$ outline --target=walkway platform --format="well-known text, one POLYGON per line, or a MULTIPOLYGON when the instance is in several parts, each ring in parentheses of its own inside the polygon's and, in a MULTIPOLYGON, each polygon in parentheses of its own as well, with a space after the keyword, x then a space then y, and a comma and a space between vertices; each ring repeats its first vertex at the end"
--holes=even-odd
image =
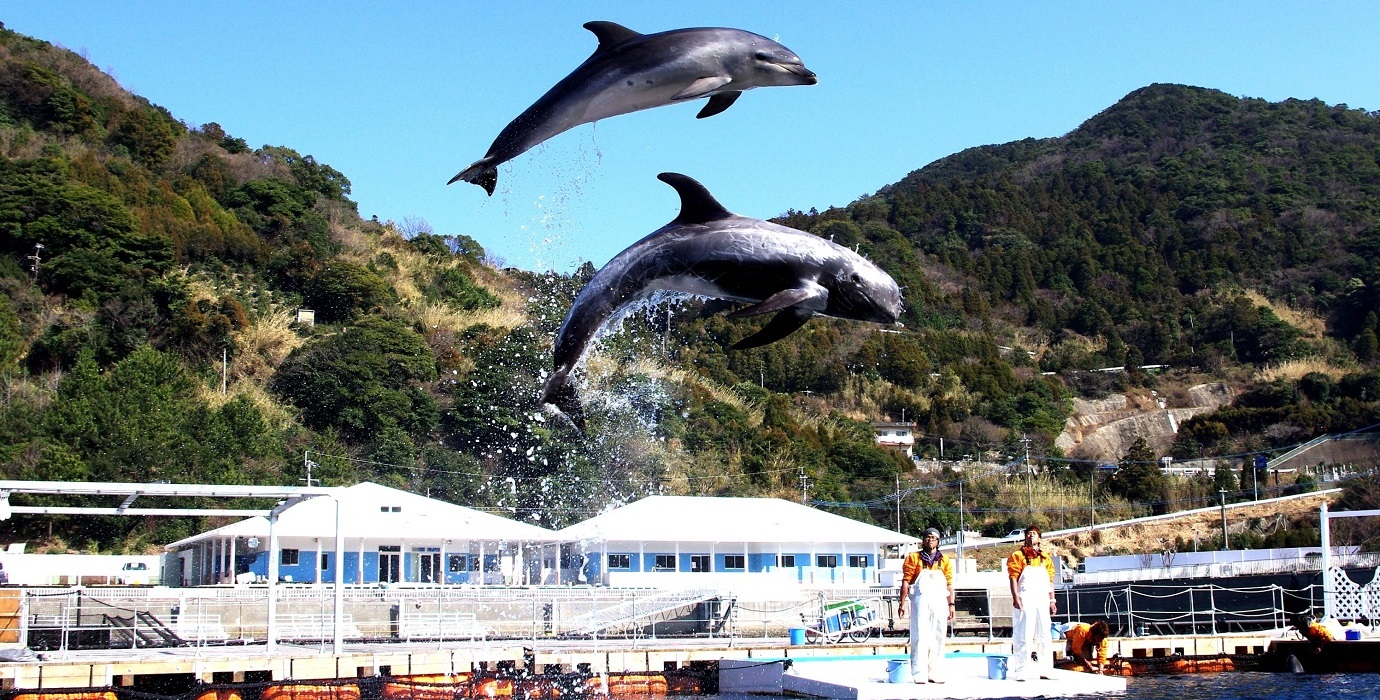
POLYGON ((880 655, 825 657, 802 657, 774 660, 722 660, 719 665, 721 693, 734 692, 779 694, 845 700, 905 700, 939 698, 1059 697, 1077 695, 1097 695, 1126 691, 1127 683, 1124 678, 1055 670, 1051 673, 1052 679, 1022 681, 988 678, 988 655, 950 652, 945 658, 949 676, 944 684, 889 683, 887 670, 889 661, 898 660, 908 664, 908 658, 900 655, 880 655))
MULTIPOLYGON (((614 673, 644 673, 718 663, 724 668, 777 665, 774 685, 759 692, 781 692, 782 661, 792 660, 795 675, 830 683, 838 680, 828 663, 836 663, 861 685, 886 685, 887 694, 837 696, 863 699, 936 697, 998 697, 959 694, 959 686, 967 687, 969 676, 978 687, 987 686, 985 656, 1010 654, 1010 640, 948 639, 951 659, 967 659, 953 669, 953 680, 928 692, 939 694, 901 694, 897 687, 883 683, 888 658, 905 658, 905 637, 887 637, 866 644, 812 645, 797 646, 780 637, 691 638, 567 640, 546 638, 455 642, 347 643, 339 656, 332 653, 330 644, 284 644, 269 651, 263 644, 166 648, 38 651, 33 659, 0 663, 0 689, 30 690, 134 685, 138 677, 191 673, 204 682, 230 682, 326 679, 381 675, 442 674, 508 667, 540 672, 553 668, 574 669, 586 664, 593 670, 614 673), (849 670, 851 661, 862 661, 855 671, 849 670), (815 665, 821 671, 801 672, 815 665)), ((1144 637, 1112 640, 1110 651, 1126 657, 1160 658, 1176 654, 1263 653, 1270 639, 1262 634, 1189 637, 1144 637)), ((1000 681, 1000 696, 1052 694, 1065 695, 1073 692, 1060 683, 1059 692, 1049 693, 1049 683, 1000 681)), ((1074 685, 1097 677, 1075 674, 1074 685)))

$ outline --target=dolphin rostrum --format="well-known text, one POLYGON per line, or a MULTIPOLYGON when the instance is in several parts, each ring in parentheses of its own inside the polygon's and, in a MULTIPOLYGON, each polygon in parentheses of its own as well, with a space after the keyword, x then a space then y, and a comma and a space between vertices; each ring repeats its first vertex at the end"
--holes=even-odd
POLYGON ((453 177, 447 184, 462 180, 482 186, 490 196, 496 188, 498 164, 511 160, 540 143, 574 127, 608 117, 704 97, 710 100, 696 116, 703 119, 726 110, 746 90, 758 87, 816 84, 817 78, 792 51, 772 40, 746 31, 724 28, 689 28, 644 35, 612 22, 596 21, 583 25, 597 36, 599 44, 592 55, 502 130, 484 157, 453 177))
POLYGON ((889 324, 897 322, 903 306, 899 287, 886 272, 851 250, 806 232, 728 212, 700 183, 684 175, 667 172, 657 177, 676 189, 682 201, 678 217, 615 256, 599 270, 578 295, 560 328, 554 349, 554 372, 545 383, 540 403, 552 405, 583 430, 582 410, 569 376, 599 329, 627 306, 662 290, 750 303, 729 315, 733 318, 777 312, 759 332, 734 344, 733 349, 755 348, 784 338, 816 315, 889 324))

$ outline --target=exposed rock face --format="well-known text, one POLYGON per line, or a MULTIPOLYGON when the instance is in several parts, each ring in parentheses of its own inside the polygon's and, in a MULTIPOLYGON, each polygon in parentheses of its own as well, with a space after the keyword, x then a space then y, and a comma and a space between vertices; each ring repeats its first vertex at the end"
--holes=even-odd
POLYGON ((1211 411, 1230 402, 1236 393, 1222 383, 1195 385, 1187 391, 1187 406, 1168 407, 1164 399, 1156 397, 1129 397, 1118 393, 1098 400, 1075 399, 1073 413, 1055 442, 1069 457, 1114 462, 1123 456, 1135 438, 1144 437, 1156 453, 1166 453, 1172 444, 1179 425, 1192 416, 1211 411))

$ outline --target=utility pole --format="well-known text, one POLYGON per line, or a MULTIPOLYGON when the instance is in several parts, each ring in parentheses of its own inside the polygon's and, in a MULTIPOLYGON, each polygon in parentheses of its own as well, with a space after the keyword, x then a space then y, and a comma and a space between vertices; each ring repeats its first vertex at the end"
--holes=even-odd
POLYGON ((40 243, 35 243, 34 249, 34 253, 25 257, 31 261, 32 282, 36 284, 41 264, 41 250, 45 247, 40 243))
POLYGON ((799 479, 801 490, 801 501, 802 505, 808 505, 807 492, 807 478, 802 465, 799 468, 799 479))
POLYGON ((1225 507, 1225 499, 1226 489, 1219 489, 1219 493, 1221 508, 1221 512, 1223 539, 1223 551, 1230 550, 1228 535, 1227 521, 1225 507))
POLYGON ((1029 447, 1030 439, 1027 435, 1023 433, 1022 441, 1025 448, 1025 464, 1028 471, 1028 491, 1030 516, 1033 522, 1034 515, 1033 510, 1033 466, 1030 462, 1029 447))
POLYGON ((1090 479, 1090 499, 1091 521, 1090 530, 1095 528, 1096 521, 1095 514, 1095 487, 1097 472, 1097 465, 1094 463, 1090 479))
POLYGON ((964 507, 963 484, 963 478, 961 477, 958 483, 959 489, 959 509, 960 523, 957 546, 957 558, 962 562, 963 556, 964 530, 964 507))
POLYGON ((299 481, 304 482, 307 487, 311 487, 320 480, 314 480, 312 477, 312 468, 318 465, 313 461, 309 459, 309 454, 310 450, 304 450, 304 465, 306 473, 306 479, 299 479, 299 481))
POLYGON ((899 481, 899 473, 895 476, 896 488, 896 531, 901 532, 901 495, 899 481))

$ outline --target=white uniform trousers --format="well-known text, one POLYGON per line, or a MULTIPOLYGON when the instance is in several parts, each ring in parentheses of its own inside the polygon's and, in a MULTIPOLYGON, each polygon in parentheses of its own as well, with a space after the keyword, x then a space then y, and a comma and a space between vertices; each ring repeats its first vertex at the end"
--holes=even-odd
POLYGON ((1013 653, 1012 676, 1019 680, 1051 675, 1053 667, 1053 645, 1051 639, 1051 624, 1050 601, 1052 586, 1047 570, 1042 565, 1024 567, 1017 583, 1017 590, 1020 597, 1021 608, 1013 610, 1013 653), (1031 656, 1033 652, 1036 660, 1032 663, 1031 656))
POLYGON ((948 586, 942 571, 935 569, 922 569, 915 583, 910 586, 907 601, 910 611, 910 667, 913 680, 918 683, 925 683, 931 680, 942 683, 945 679, 941 669, 948 614, 948 586))

